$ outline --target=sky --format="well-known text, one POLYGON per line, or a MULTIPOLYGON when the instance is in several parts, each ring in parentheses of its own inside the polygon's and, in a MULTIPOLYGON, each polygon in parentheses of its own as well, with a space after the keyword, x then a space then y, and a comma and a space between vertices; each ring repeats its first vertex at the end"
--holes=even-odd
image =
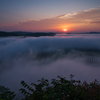
POLYGON ((40 31, 51 32, 66 31, 79 32, 98 31, 100 31, 100 0, 0 0, 0 31, 23 31, 40 32, 40 31))

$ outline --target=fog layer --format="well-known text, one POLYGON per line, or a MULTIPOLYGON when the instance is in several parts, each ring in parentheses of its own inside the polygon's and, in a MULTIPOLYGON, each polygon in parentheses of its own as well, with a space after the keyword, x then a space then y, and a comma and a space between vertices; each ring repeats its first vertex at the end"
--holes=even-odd
POLYGON ((75 75, 75 79, 79 79, 83 81, 85 80, 89 82, 95 80, 93 79, 97 79, 100 81, 99 77, 100 75, 100 35, 61 35, 63 36, 58 35, 60 36, 50 37, 40 37, 36 38, 30 37, 22 38, 24 37, 16 37, 0 38, 0 85, 3 85, 9 87, 13 90, 17 90, 16 91, 20 88, 20 81, 23 80, 27 82, 28 83, 35 82, 42 77, 50 79, 52 78, 56 78, 57 75, 60 75, 66 77, 68 80, 70 75, 71 74, 75 75))

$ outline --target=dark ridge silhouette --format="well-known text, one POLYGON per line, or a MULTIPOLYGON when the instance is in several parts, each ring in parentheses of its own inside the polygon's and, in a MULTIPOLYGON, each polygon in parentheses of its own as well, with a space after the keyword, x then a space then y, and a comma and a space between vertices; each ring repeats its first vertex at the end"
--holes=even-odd
POLYGON ((65 33, 68 34, 100 34, 100 32, 82 32, 84 33, 81 32, 79 33, 65 33))
POLYGON ((18 36, 25 36, 25 37, 29 36, 34 37, 47 36, 55 36, 57 34, 52 32, 45 33, 47 32, 8 32, 0 31, 0 37, 5 37, 18 36))
POLYGON ((89 32, 89 34, 100 34, 100 32, 89 32))

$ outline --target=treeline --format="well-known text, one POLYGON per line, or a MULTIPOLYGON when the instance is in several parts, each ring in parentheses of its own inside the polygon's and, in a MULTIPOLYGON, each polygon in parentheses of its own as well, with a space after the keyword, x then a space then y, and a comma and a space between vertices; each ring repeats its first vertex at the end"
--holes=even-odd
POLYGON ((0 31, 0 37, 5 37, 18 36, 23 36, 27 37, 28 36, 34 37, 47 36, 53 36, 57 33, 49 32, 45 33, 47 32, 8 32, 0 31))
MULTIPOLYGON (((40 83, 37 84, 31 83, 31 85, 29 85, 23 81, 21 81, 22 88, 20 90, 23 95, 24 93, 24 98, 22 99, 17 99, 20 100, 100 100, 100 86, 99 82, 95 79, 93 82, 89 83, 85 82, 87 81, 82 82, 79 80, 75 80, 73 79, 74 75, 70 75, 70 80, 66 80, 66 78, 64 77, 57 76, 57 79, 52 79, 49 83, 48 79, 41 78, 43 79, 37 81, 40 83)), ((2 86, 1 88, 0 86, 0 100, 13 100, 15 97, 15 93, 10 91, 9 90, 9 89, 2 86)), ((17 100, 16 98, 15 100, 17 100)))

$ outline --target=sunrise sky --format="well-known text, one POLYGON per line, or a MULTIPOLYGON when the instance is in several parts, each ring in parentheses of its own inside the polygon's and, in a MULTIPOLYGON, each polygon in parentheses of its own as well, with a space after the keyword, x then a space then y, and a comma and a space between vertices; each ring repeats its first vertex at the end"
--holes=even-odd
POLYGON ((61 31, 76 32, 83 32, 96 31, 100 31, 100 0, 0 0, 0 31, 23 31, 38 32, 42 31, 47 32, 57 32, 61 31))

